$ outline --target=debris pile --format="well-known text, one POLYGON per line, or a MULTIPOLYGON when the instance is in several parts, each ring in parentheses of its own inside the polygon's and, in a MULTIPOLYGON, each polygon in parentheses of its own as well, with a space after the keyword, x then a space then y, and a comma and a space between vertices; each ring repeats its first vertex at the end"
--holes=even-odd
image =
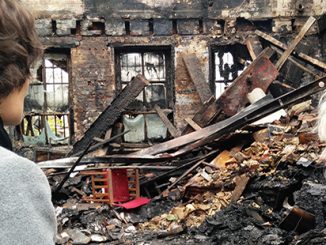
MULTIPOLYGON (((305 83, 301 87, 293 88, 275 79, 281 79, 280 71, 287 59, 296 60, 290 55, 316 19, 310 17, 298 35, 288 47, 277 42, 271 37, 261 32, 255 34, 283 48, 284 52, 268 47, 255 54, 260 47, 251 48, 253 62, 233 82, 217 100, 210 94, 207 85, 203 87, 202 75, 194 55, 185 56, 184 60, 191 78, 202 101, 202 107, 192 119, 187 119, 188 124, 182 133, 175 129, 172 123, 165 117, 163 112, 159 114, 169 131, 172 139, 131 153, 112 151, 108 154, 100 154, 99 148, 106 149, 114 140, 127 132, 103 138, 123 111, 148 83, 144 77, 138 75, 98 118, 75 145, 68 158, 38 163, 45 169, 53 189, 53 197, 58 217, 58 244, 172 244, 205 242, 209 244, 322 244, 326 242, 325 213, 326 175, 323 164, 317 162, 322 145, 313 131, 317 117, 315 98, 308 99, 325 88, 325 78, 294 61, 307 74, 315 74, 314 81, 305 83), (153 199, 150 203, 133 209, 121 208, 121 192, 127 192, 129 202, 135 201, 139 195, 153 199), (265 96, 271 86, 280 90, 289 89, 289 92, 273 97, 271 93, 265 96), (126 169, 137 169, 137 175, 129 177, 126 169), (140 187, 133 188, 128 181, 135 183, 140 187), (115 169, 118 174, 107 177, 115 169), (115 192, 115 187, 119 186, 120 193, 115 192), (130 195, 131 189, 138 194, 130 195), (264 96, 257 99, 257 93, 264 96), (126 94, 132 95, 126 99, 126 94)), ((310 57, 303 60, 323 68, 325 64, 310 57)))

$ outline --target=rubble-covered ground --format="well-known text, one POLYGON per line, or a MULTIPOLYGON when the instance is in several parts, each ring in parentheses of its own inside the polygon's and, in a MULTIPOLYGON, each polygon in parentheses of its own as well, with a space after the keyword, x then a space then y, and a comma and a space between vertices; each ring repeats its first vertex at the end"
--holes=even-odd
MULTIPOLYGON (((325 216, 326 212, 326 174, 323 164, 317 161, 322 146, 313 130, 316 119, 316 112, 312 110, 310 103, 306 102, 287 111, 288 115, 273 123, 262 126, 251 126, 234 133, 243 140, 235 140, 231 137, 207 146, 197 153, 220 151, 206 160, 205 164, 201 164, 173 187, 154 197, 150 203, 137 209, 127 210, 101 203, 87 203, 82 200, 83 196, 92 194, 88 177, 78 175, 68 180, 61 197, 54 197, 58 222, 58 244, 195 244, 199 242, 209 244, 309 244, 326 244, 325 216)), ((63 175, 52 175, 56 170, 48 170, 47 173, 51 184, 56 185, 63 175)), ((183 173, 166 180, 171 184, 183 173)), ((156 173, 143 173, 144 179, 156 173)))

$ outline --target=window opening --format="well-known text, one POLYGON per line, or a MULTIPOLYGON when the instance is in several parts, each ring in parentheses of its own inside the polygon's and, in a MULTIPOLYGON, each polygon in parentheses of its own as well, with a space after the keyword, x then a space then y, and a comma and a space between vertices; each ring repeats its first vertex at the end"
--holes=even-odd
POLYGON ((251 62, 249 57, 250 57, 244 45, 237 44, 232 45, 226 45, 216 46, 212 48, 213 66, 213 78, 215 93, 216 98, 221 97, 220 96, 232 83, 246 68, 251 62))
MULTIPOLYGON (((169 64, 170 60, 170 54, 169 49, 161 50, 151 50, 151 48, 145 48, 137 50, 134 49, 129 51, 127 47, 125 49, 117 50, 116 54, 118 69, 117 73, 118 75, 118 87, 123 88, 138 74, 142 74, 150 83, 138 96, 134 102, 132 102, 128 109, 129 111, 123 115, 122 120, 125 130, 130 130, 130 132, 124 135, 124 141, 129 143, 152 142, 162 141, 168 137, 168 133, 166 127, 154 110, 154 106, 158 105, 164 110, 171 108, 172 102, 171 74, 167 75, 171 69, 169 64)), ((172 113, 169 117, 172 118, 172 113)))
POLYGON ((22 136, 25 143, 29 145, 68 144, 71 137, 70 130, 69 93, 69 71, 68 66, 69 56, 64 53, 54 53, 46 52, 41 63, 39 63, 33 71, 34 78, 30 83, 29 91, 25 101, 25 116, 21 128, 22 136))

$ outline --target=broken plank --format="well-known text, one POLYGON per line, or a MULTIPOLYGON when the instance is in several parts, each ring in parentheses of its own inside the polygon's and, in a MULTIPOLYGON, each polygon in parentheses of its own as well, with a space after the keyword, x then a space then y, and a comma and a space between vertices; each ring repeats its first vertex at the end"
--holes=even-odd
MULTIPOLYGON (((220 112, 222 110, 217 109, 214 96, 212 96, 208 101, 204 103, 198 112, 196 112, 195 116, 191 119, 202 128, 207 126, 220 112)), ((182 132, 182 135, 189 133, 194 131, 192 127, 188 125, 187 125, 182 132)))
POLYGON ((235 182, 236 186, 232 193, 231 202, 235 202, 238 201, 246 187, 250 179, 249 177, 245 175, 240 175, 242 176, 238 176, 235 178, 235 182))
POLYGON ((174 126, 170 121, 166 115, 161 108, 157 105, 155 105, 154 108, 160 118, 164 124, 167 128, 172 137, 175 138, 181 135, 180 134, 180 133, 174 126))
POLYGON ((127 107, 139 94, 149 83, 142 75, 137 75, 121 92, 102 113, 98 117, 90 127, 85 133, 83 137, 73 145, 73 150, 67 155, 70 156, 78 152, 83 151, 88 144, 92 141, 94 137, 101 137, 114 123, 121 114, 127 107))
POLYGON ((304 25, 301 29, 299 33, 291 43, 288 48, 287 48, 283 54, 279 59, 275 65, 278 70, 280 70, 290 55, 306 33, 314 23, 317 20, 312 16, 308 18, 308 19, 304 25))
POLYGON ((249 36, 246 40, 246 45, 250 55, 252 59, 253 60, 257 58, 257 57, 263 50, 262 46, 257 36, 249 36))
POLYGON ((183 60, 185 64, 192 81, 194 84, 198 93, 202 103, 204 103, 210 99, 213 95, 210 89, 209 85, 206 81, 205 76, 202 70, 201 69, 201 65, 198 59, 195 54, 190 54, 186 55, 183 55, 183 60))
POLYGON ((205 162, 205 159, 201 160, 197 163, 191 167, 186 171, 175 181, 166 189, 169 190, 178 183, 185 177, 190 173, 193 171, 200 165, 204 162, 205 162))
POLYGON ((189 125, 195 130, 199 130, 203 128, 201 127, 195 122, 190 118, 185 118, 185 120, 188 124, 189 125))
MULTIPOLYGON (((317 79, 321 77, 314 72, 309 69, 305 66, 299 63, 294 57, 290 56, 289 56, 288 60, 291 62, 299 68, 307 73, 311 74, 315 79, 317 79)), ((283 52, 279 49, 275 47, 273 47, 271 48, 277 52, 277 53, 281 55, 283 52)))
POLYGON ((267 96, 246 108, 237 114, 231 117, 202 129, 159 144, 158 144, 128 155, 131 157, 143 156, 141 157, 153 155, 177 148, 181 146, 185 146, 175 153, 163 154, 157 157, 162 157, 166 156, 175 157, 202 146, 248 124, 258 120, 280 109, 288 106, 324 89, 326 76, 322 78, 314 81, 286 94, 274 99, 267 96))
MULTIPOLYGON (((255 33, 259 36, 263 38, 271 43, 276 46, 285 50, 289 47, 288 46, 271 36, 265 33, 258 30, 256 30, 255 33)), ((305 54, 301 52, 300 52, 296 55, 300 58, 320 68, 325 69, 326 69, 326 63, 320 61, 305 54)))

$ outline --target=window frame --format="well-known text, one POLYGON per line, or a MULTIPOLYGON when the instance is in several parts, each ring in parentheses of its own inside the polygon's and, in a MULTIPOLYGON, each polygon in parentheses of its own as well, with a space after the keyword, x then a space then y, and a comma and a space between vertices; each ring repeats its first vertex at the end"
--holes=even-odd
MULTIPOLYGON (((150 81, 151 83, 156 84, 160 84, 164 83, 165 85, 166 106, 161 109, 171 111, 172 115, 170 112, 169 118, 173 119, 173 114, 175 101, 174 94, 173 77, 174 79, 173 58, 173 50, 172 46, 145 46, 141 45, 139 46, 132 45, 113 46, 114 53, 115 68, 116 88, 116 96, 122 91, 123 84, 128 82, 122 81, 121 76, 121 65, 120 58, 121 54, 134 53, 140 53, 142 58, 142 74, 144 74, 144 69, 145 67, 143 58, 145 53, 163 53, 165 56, 165 82, 159 81, 150 81)), ((148 109, 140 111, 138 110, 128 110, 128 108, 124 114, 134 115, 138 115, 142 114, 145 116, 148 114, 154 114, 158 115, 154 109, 148 109)), ((153 141, 147 137, 146 122, 145 124, 144 132, 145 138, 144 143, 153 141)), ((169 134, 167 130, 167 136, 164 140, 169 139, 169 134)), ((145 95, 143 95, 143 99, 145 100, 145 95)), ((145 90, 144 88, 143 94, 145 90)))

